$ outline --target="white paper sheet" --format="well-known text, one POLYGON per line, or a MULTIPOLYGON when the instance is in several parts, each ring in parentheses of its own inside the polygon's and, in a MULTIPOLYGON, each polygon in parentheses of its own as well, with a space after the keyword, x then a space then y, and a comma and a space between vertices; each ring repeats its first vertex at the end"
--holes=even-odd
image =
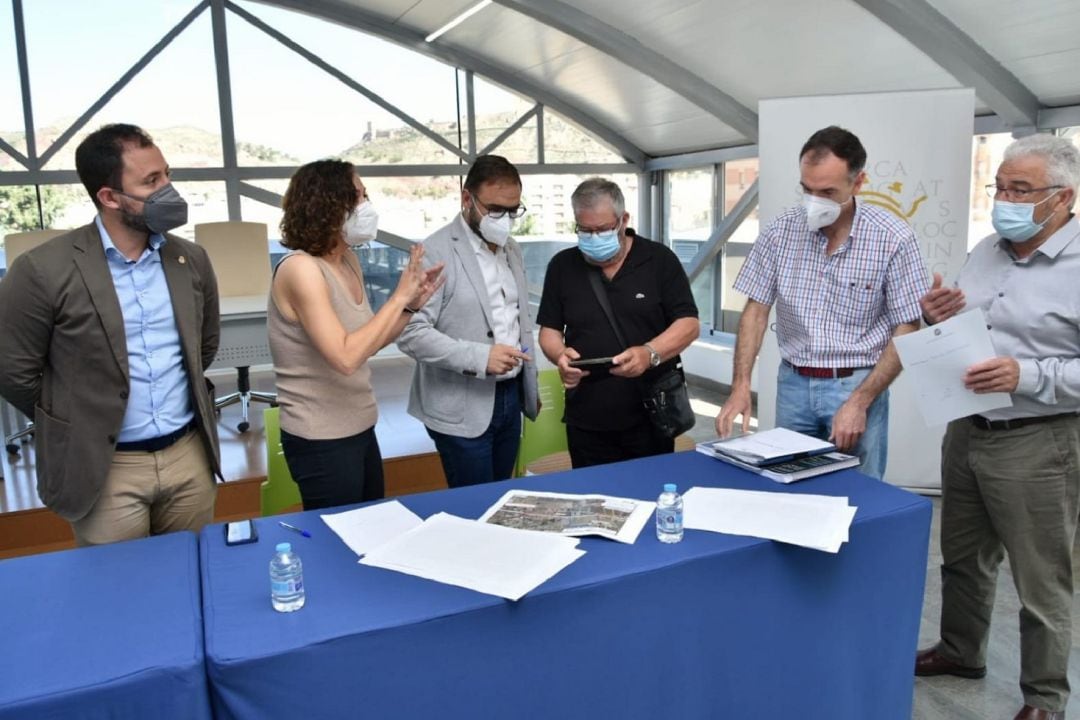
POLYGON ((833 444, 784 428, 780 427, 734 438, 711 442, 711 447, 715 452, 732 456, 750 464, 757 464, 782 458, 811 454, 836 449, 833 444))
POLYGON ((513 600, 517 600, 585 554, 577 546, 577 539, 554 534, 514 529, 438 513, 419 526, 369 552, 360 562, 366 565, 388 569, 513 600))
POLYGON ((339 513, 321 515, 322 520, 358 555, 363 555, 403 533, 421 524, 421 518, 403 506, 400 502, 394 500, 388 502, 339 513))
POLYGON ((926 423, 931 426, 940 425, 958 418, 1013 405, 1009 393, 993 393, 977 394, 963 386, 963 378, 967 367, 996 356, 982 310, 977 308, 925 329, 898 337, 894 341, 903 367, 916 391, 916 400, 926 423))
POLYGON ((848 532, 857 508, 849 505, 847 497, 749 491, 693 487, 684 496, 684 528, 695 529, 776 540, 832 553, 838 552, 841 544, 848 541, 848 532))

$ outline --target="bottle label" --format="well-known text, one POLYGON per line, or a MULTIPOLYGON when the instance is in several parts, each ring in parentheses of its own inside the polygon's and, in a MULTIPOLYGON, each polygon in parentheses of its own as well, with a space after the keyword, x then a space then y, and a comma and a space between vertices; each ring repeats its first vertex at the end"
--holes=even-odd
POLYGON ((272 581, 271 584, 272 593, 276 595, 291 595, 303 591, 303 583, 301 578, 297 578, 292 580, 272 581))
POLYGON ((682 512, 666 510, 668 511, 661 511, 658 516, 659 525, 664 532, 677 533, 682 529, 682 512))

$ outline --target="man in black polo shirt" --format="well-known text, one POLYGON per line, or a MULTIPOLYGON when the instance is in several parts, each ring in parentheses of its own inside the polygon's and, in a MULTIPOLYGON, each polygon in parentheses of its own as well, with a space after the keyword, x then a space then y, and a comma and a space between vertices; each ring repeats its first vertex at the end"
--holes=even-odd
POLYGON ((546 357, 557 365, 566 393, 565 419, 571 462, 576 468, 671 452, 675 441, 658 433, 650 423, 641 399, 642 385, 681 363, 679 355, 699 334, 698 313, 685 272, 671 249, 636 235, 628 226, 629 217, 619 185, 601 178, 592 178, 581 183, 572 195, 579 245, 556 254, 548 266, 538 317, 540 346, 546 357), (630 347, 622 347, 596 296, 588 274, 598 273, 623 337, 630 347), (572 368, 571 360, 613 357, 611 364, 572 368))

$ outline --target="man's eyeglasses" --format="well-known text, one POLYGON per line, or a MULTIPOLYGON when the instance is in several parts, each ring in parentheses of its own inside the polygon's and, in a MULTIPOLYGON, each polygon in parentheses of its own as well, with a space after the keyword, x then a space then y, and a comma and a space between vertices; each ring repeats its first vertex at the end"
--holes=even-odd
POLYGON ((613 227, 597 228, 587 227, 576 224, 574 227, 575 233, 596 234, 603 234, 618 231, 620 225, 617 221, 613 227))
POLYGON ((521 218, 526 212, 526 207, 522 204, 518 204, 516 207, 508 208, 497 205, 487 205, 474 196, 472 196, 473 201, 484 210, 487 215, 493 219, 500 219, 508 214, 510 218, 515 219, 521 218))
POLYGON ((1065 186, 1055 185, 1038 188, 1023 189, 1009 188, 1002 187, 995 184, 989 184, 984 187, 989 197, 994 198, 1002 197, 1011 202, 1022 202, 1027 200, 1032 194, 1054 189, 1060 189, 1065 186))

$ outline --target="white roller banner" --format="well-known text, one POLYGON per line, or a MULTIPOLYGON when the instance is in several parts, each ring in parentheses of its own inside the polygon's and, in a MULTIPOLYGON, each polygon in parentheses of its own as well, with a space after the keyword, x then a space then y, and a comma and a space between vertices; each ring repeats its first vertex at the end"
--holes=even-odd
MULTIPOLYGON (((867 151, 867 176, 858 200, 884 208, 914 227, 928 271, 941 273, 949 284, 955 279, 966 257, 968 219, 971 193, 974 92, 969 89, 774 99, 760 102, 760 225, 763 229, 782 209, 799 203, 799 150, 813 132, 829 125, 839 125, 857 134, 867 151)), ((940 488, 940 443, 945 427, 926 427, 903 375, 891 386, 889 448, 886 481, 909 488, 940 488)), ((780 360, 774 326, 771 322, 758 360, 758 406, 760 427, 769 428, 775 425, 776 374, 780 360)))

